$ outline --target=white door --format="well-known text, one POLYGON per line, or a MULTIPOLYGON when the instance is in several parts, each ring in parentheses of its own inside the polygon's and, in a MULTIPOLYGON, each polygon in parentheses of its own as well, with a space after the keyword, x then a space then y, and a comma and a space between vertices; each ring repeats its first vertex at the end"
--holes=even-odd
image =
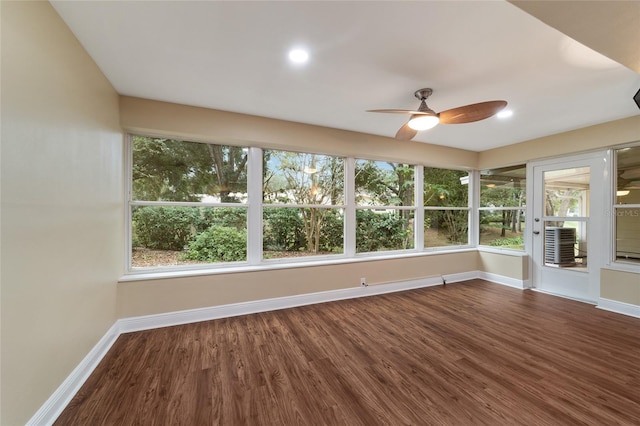
POLYGON ((554 294, 590 302, 596 302, 599 296, 599 274, 605 252, 604 247, 604 215, 607 207, 605 188, 607 177, 605 154, 600 153, 574 157, 570 160, 541 162, 532 164, 533 174, 533 221, 531 225, 533 275, 532 280, 534 288, 554 294))

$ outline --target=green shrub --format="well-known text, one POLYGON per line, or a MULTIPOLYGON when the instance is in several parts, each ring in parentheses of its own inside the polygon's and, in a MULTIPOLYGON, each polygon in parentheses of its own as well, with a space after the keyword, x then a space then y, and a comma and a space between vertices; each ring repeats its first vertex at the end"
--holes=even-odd
POLYGON ((218 226, 214 225, 198 235, 190 243, 188 249, 183 258, 189 260, 194 260, 210 262, 233 261, 241 261, 246 260, 247 246, 247 235, 246 230, 238 230, 233 227, 218 226))
POLYGON ((198 217, 198 213, 197 209, 187 207, 145 206, 135 209, 132 219, 134 236, 133 241, 142 246, 151 249, 180 251, 184 249, 194 232, 194 225, 197 221, 198 217))
POLYGON ((357 224, 356 233, 356 248, 357 252, 365 252, 406 248, 408 243, 407 238, 410 234, 406 228, 406 220, 399 215, 392 213, 378 213, 372 210, 356 210, 356 217, 357 224))
POLYGON ((234 227, 238 230, 246 229, 247 225, 247 210, 244 208, 231 208, 223 207, 219 208, 202 208, 201 214, 197 224, 198 233, 208 229, 212 226, 234 227))
POLYGON ((337 253, 343 253, 343 246, 344 224, 343 217, 335 210, 328 210, 323 220, 321 236, 320 237, 319 249, 322 251, 337 253))
POLYGON ((490 242, 490 246, 498 246, 502 247, 504 246, 521 247, 524 245, 524 241, 522 236, 518 237, 504 238, 496 239, 490 242))
POLYGON ((264 215, 263 245, 265 250, 282 251, 298 251, 306 247, 306 241, 303 222, 299 209, 289 208, 264 208, 264 215))

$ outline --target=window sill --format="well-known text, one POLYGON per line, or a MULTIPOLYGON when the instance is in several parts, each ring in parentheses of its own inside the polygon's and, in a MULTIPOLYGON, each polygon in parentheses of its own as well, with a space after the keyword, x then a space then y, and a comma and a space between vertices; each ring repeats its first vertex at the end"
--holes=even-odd
POLYGON ((475 247, 465 247, 464 248, 433 250, 416 252, 416 251, 398 254, 387 252, 383 254, 377 253, 363 254, 348 258, 342 257, 330 258, 326 257, 320 260, 311 260, 289 261, 268 260, 258 265, 251 265, 245 264, 220 266, 213 268, 205 266, 197 269, 184 269, 158 270, 132 271, 122 276, 117 282, 128 282, 178 278, 250 272, 323 266, 397 259, 450 254, 477 251, 475 247))
POLYGON ((513 249, 495 247, 487 246, 477 246, 477 250, 481 252, 493 253, 513 256, 518 257, 525 257, 528 255, 526 251, 513 249))
POLYGON ((612 262, 605 265, 604 268, 615 271, 626 272, 640 274, 640 263, 634 263, 616 262, 612 262))

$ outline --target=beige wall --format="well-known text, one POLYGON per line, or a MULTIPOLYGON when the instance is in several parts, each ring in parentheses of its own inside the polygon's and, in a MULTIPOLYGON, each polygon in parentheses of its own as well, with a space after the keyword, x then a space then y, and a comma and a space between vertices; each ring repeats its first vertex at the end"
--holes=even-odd
MULTIPOLYGON (((123 162, 121 124, 128 130, 172 135, 191 139, 243 144, 390 160, 417 162, 427 165, 468 168, 502 166, 544 156, 566 154, 640 139, 640 116, 478 154, 472 152, 357 133, 186 106, 118 96, 47 2, 1 2, 2 58, 2 238, 1 269, 2 370, 1 375, 2 425, 22 424, 30 418, 118 318, 344 288, 355 286, 363 275, 371 285, 438 275, 480 270, 518 279, 528 279, 525 257, 473 251, 335 265, 116 283, 123 272, 124 247, 123 162)), ((603 284, 603 297, 638 304, 636 274, 612 273, 603 284)))
POLYGON ((119 283, 118 300, 119 316, 124 318, 129 317, 228 304, 233 303, 320 292, 359 286, 359 277, 366 277, 369 285, 381 284, 471 271, 477 269, 477 253, 473 251, 459 253, 412 257, 389 260, 366 261, 342 264, 226 274, 181 278, 126 282, 119 283))
MULTIPOLYGON (((119 283, 118 311, 119 317, 126 317, 173 311, 332 290, 358 286, 360 277, 366 276, 370 285, 477 270, 477 255, 475 252, 425 256, 379 261, 356 262, 344 264, 226 274, 119 283)), ((265 148, 289 149, 368 158, 402 161, 432 165, 468 168, 476 168, 477 153, 473 152, 346 131, 201 108, 121 96, 120 105, 121 123, 124 128, 133 133, 170 135, 190 140, 214 141, 222 143, 248 144, 265 148)))
POLYGON ((630 304, 640 306, 640 274, 614 270, 603 268, 601 271, 601 292, 600 297, 630 304))
MULTIPOLYGON (((383 137, 201 108, 127 97, 122 97, 120 101, 121 125, 130 132, 170 135, 187 139, 252 145, 268 148, 294 149, 331 154, 414 162, 443 167, 486 168, 526 162, 530 160, 587 151, 640 140, 640 116, 633 117, 478 153, 412 142, 402 142, 383 137)), ((310 275, 308 270, 301 269, 216 275, 156 281, 120 283, 118 297, 118 313, 122 317, 215 305, 349 287, 361 276, 359 263, 345 265, 317 267, 323 276, 332 277, 329 282, 304 278, 310 275), (269 287, 260 283, 270 282, 269 287), (189 292, 182 291, 188 286, 189 292)), ((478 270, 525 281, 529 278, 527 257, 496 253, 483 252, 478 254, 476 265, 467 264, 455 272, 478 270)), ((456 261, 454 255, 441 255, 438 262, 432 266, 430 257, 418 257, 411 261, 417 265, 422 262, 435 275, 441 274, 456 261)), ((381 262, 391 274, 385 281, 394 281, 425 276, 413 273, 408 277, 399 272, 405 266, 398 259, 381 262)))
POLYGON ((518 280, 526 281, 529 277, 528 262, 528 257, 519 254, 501 253, 481 251, 478 253, 479 261, 479 265, 478 270, 518 280))
POLYGON ((116 319, 116 281, 122 272, 123 246, 122 136, 118 120, 118 96, 48 2, 15 2, 1 1, 1 118, 2 122, 1 193, 2 197, 1 308, 1 386, 2 408, 0 424, 7 426, 25 424, 106 332, 116 319))
POLYGON ((297 123, 227 112, 129 97, 122 97, 120 102, 121 124, 127 130, 134 133, 171 135, 189 140, 249 145, 268 148, 298 150, 346 156, 363 157, 375 159, 403 161, 441 167, 445 165, 455 168, 476 168, 478 152, 463 150, 408 141, 399 141, 391 138, 297 123))
MULTIPOLYGON (((482 169, 526 162, 532 160, 549 157, 569 155, 573 153, 595 150, 640 141, 640 114, 624 119, 610 122, 520 143, 479 153, 478 167, 482 169)), ((601 291, 601 297, 628 303, 639 304, 637 296, 640 285, 640 273, 620 272, 602 270, 600 287, 601 291), (619 280, 613 277, 623 277, 619 280)))
POLYGON ((522 163, 532 160, 557 156, 569 155, 573 153, 589 151, 632 142, 640 141, 640 114, 624 119, 610 122, 541 138, 535 139, 520 143, 490 150, 479 153, 478 166, 481 169, 504 166, 505 165, 522 163))

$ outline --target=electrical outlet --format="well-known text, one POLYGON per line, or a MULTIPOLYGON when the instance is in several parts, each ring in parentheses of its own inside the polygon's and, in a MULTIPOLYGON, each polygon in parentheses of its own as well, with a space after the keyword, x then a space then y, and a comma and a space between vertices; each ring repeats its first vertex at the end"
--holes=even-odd
POLYGON ((364 287, 368 286, 366 282, 366 277, 361 277, 360 280, 360 284, 363 288, 364 287))

